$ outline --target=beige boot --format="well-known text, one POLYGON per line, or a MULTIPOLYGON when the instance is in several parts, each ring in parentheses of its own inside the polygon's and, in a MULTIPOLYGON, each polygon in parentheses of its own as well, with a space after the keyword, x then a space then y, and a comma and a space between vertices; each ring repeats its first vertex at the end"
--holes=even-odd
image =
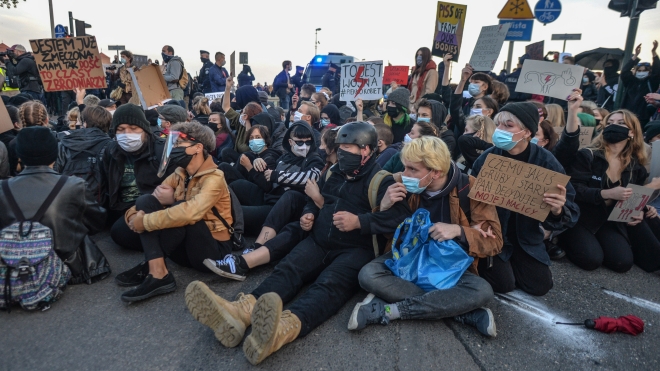
POLYGON ((251 324, 251 314, 256 301, 255 297, 251 295, 238 294, 236 301, 230 302, 213 293, 206 284, 199 281, 194 281, 188 285, 185 294, 186 304, 193 317, 198 321, 214 330, 216 338, 226 347, 234 347, 238 345, 243 338, 246 328, 251 324))
POLYGON ((282 313, 282 302, 279 296, 275 293, 268 293, 261 296, 254 306, 252 317, 253 328, 251 334, 246 338, 243 346, 244 354, 251 364, 257 365, 270 355, 297 338, 301 330, 301 322, 298 317, 287 310, 282 313))

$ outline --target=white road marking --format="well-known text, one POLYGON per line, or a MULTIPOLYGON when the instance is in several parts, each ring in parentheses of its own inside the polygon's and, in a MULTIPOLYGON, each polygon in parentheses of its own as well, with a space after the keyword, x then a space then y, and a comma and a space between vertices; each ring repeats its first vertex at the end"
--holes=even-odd
POLYGON ((655 312, 660 314, 660 304, 640 298, 620 293, 603 288, 603 291, 607 294, 612 296, 623 300, 638 306, 655 312))

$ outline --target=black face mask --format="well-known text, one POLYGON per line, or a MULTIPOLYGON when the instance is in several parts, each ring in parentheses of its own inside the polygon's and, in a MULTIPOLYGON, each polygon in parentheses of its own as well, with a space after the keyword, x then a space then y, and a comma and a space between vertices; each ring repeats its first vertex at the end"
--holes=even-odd
POLYGON ((398 107, 387 106, 387 114, 392 118, 398 117, 399 113, 398 107))
POLYGON ((204 63, 208 62, 211 60, 207 58, 200 58, 201 62, 204 63))
POLYGON ((349 176, 356 176, 362 166, 362 156, 358 154, 354 154, 349 152, 342 149, 337 149, 337 159, 340 170, 345 174, 349 176))
POLYGON ((617 68, 613 66, 608 66, 610 67, 604 67, 603 71, 606 76, 611 76, 616 74, 617 72, 617 68))
POLYGON ((615 144, 628 139, 629 137, 629 128, 613 124, 609 124, 603 131, 603 138, 606 142, 611 144, 615 144))
POLYGON ((170 156, 170 162, 180 167, 185 168, 189 165, 194 155, 190 155, 185 152, 187 147, 177 147, 172 149, 170 156))

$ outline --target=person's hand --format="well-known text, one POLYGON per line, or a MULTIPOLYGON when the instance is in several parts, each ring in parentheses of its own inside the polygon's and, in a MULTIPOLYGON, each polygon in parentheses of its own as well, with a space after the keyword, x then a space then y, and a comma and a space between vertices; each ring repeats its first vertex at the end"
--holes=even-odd
POLYGON ((195 117, 193 113, 190 111, 186 112, 188 113, 188 121, 192 121, 195 117))
POLYGON ((407 194, 406 187, 401 183, 396 182, 388 187, 386 192, 381 201, 380 207, 380 211, 385 211, 392 207, 395 203, 405 199, 407 194))
POLYGON ((357 215, 345 211, 341 211, 333 214, 333 223, 338 230, 344 232, 349 232, 361 228, 360 223, 357 215))
POLYGON ((74 88, 73 90, 75 94, 76 98, 76 103, 79 105, 83 104, 83 101, 86 95, 86 90, 82 88, 74 88))
POLYGON ((293 88, 293 85, 292 84, 288 84, 288 88, 291 89, 293 88))
POLYGON ((604 199, 608 199, 620 201, 624 201, 631 197, 634 191, 630 188, 626 188, 619 186, 608 190, 602 190, 601 193, 604 199))
POLYGON ((635 215, 630 217, 633 219, 632 221, 627 223, 628 226, 635 226, 642 222, 644 215, 642 211, 639 215, 635 215))
POLYGON ((242 166, 248 171, 252 170, 253 167, 251 162, 249 158, 244 154, 242 156, 241 154, 239 161, 242 166))
POLYGON ((268 181, 270 181, 271 176, 272 172, 272 170, 268 169, 269 170, 265 170, 264 173, 265 179, 268 181))
POLYGON ((658 213, 656 208, 652 206, 647 205, 646 208, 647 208, 646 215, 645 213, 646 218, 654 218, 658 217, 658 213))
POLYGON ((302 216, 300 220, 300 224, 301 228, 305 231, 310 231, 312 228, 314 221, 314 215, 311 213, 307 213, 302 216))
POLYGON ((474 71, 471 65, 469 63, 462 69, 461 76, 461 80, 464 81, 468 81, 471 76, 473 75, 473 71, 474 71))
POLYGON ((660 101, 660 94, 656 93, 649 93, 645 95, 645 99, 647 103, 652 104, 657 102, 655 101, 660 101))
POLYGON ((480 232, 481 236, 485 238, 491 237, 492 238, 496 238, 496 237, 492 231, 492 228, 489 224, 488 230, 486 231, 483 230, 482 227, 485 222, 485 221, 478 224, 471 227, 471 228, 475 229, 480 232))
POLYGON ((577 112, 577 110, 580 106, 583 101, 582 93, 582 89, 573 89, 573 92, 567 98, 568 111, 571 112, 577 112))
POLYGON ((227 77, 226 80, 226 90, 227 92, 232 90, 233 86, 234 86, 234 82, 232 77, 227 77))
POLYGON ((548 193, 544 194, 543 202, 551 206, 551 211, 553 215, 557 216, 561 215, 564 205, 566 201, 566 188, 561 185, 557 185, 560 191, 560 194, 550 194, 548 193))
POLYGON ((392 81, 390 85, 391 90, 393 91, 397 89, 399 87, 397 83, 395 82, 397 81, 392 81))
POLYGON ((453 58, 453 55, 449 53, 446 53, 443 58, 443 62, 445 65, 449 65, 451 62, 453 58))
POLYGON ((252 164, 256 171, 261 172, 265 171, 267 169, 267 165, 265 161, 261 158, 256 158, 252 164))
POLYGON ((355 102, 357 111, 363 111, 363 106, 364 108, 363 102, 361 98, 358 98, 355 102))
POLYGON ((305 188, 305 194, 312 199, 314 199, 321 196, 319 187, 316 181, 315 180, 311 178, 307 180, 305 188))
POLYGON ((166 206, 172 205, 175 201, 174 193, 174 189, 170 186, 165 184, 160 184, 162 185, 158 185, 152 194, 159 201, 161 205, 166 206))
POLYGON ((455 224, 448 224, 439 222, 434 224, 428 230, 430 237, 439 242, 453 239, 460 236, 462 231, 460 226, 455 224))
POLYGON ((145 213, 144 211, 138 211, 135 215, 131 220, 128 225, 131 230, 137 233, 141 233, 145 231, 143 220, 145 213))
POLYGON ((633 59, 638 59, 638 55, 639 56, 641 52, 641 48, 642 44, 640 43, 635 49, 635 53, 633 57, 633 59))
POLYGON ((294 94, 291 99, 292 101, 292 108, 297 108, 299 100, 299 96, 298 94, 294 94))

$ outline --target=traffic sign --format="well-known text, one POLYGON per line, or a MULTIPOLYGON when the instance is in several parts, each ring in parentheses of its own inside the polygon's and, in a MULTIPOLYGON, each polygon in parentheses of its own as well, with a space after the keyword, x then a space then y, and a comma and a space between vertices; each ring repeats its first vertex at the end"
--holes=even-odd
POLYGON ((125 45, 109 45, 108 48, 108 50, 117 51, 125 50, 126 49, 125 45))
POLYGON ((532 12, 531 8, 526 0, 507 0, 506 4, 499 14, 497 18, 500 19, 534 19, 534 15, 532 12))
POLYGON ((510 24, 509 30, 505 39, 505 41, 531 41, 534 22, 534 20, 500 20, 499 23, 500 25, 505 24, 510 24))
POLYGON ((64 26, 60 24, 57 24, 54 29, 56 39, 57 38, 64 38, 66 35, 66 31, 64 26))
POLYGON ((551 39, 552 40, 581 40, 581 34, 552 34, 551 39))
POLYGON ((536 5, 534 10, 536 18, 539 22, 546 24, 554 22, 558 18, 561 13, 562 8, 559 0, 540 0, 536 5))

